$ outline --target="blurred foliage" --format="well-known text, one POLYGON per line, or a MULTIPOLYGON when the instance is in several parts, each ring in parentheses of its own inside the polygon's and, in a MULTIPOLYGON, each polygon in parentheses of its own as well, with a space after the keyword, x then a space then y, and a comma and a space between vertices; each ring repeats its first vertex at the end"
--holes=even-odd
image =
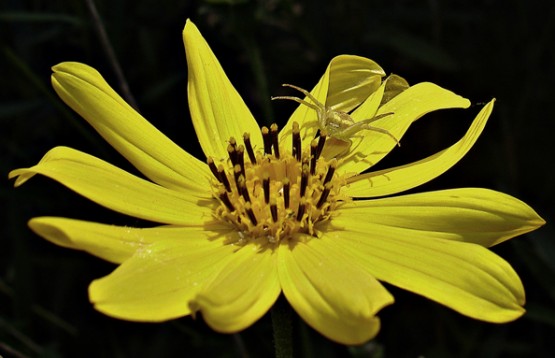
MULTIPOLYGON (((483 103, 497 97, 496 109, 481 139, 468 156, 447 173, 417 191, 466 186, 483 186, 507 192, 531 204, 549 223, 537 232, 501 245, 493 249, 512 263, 522 278, 528 293, 527 315, 512 324, 494 325, 471 320, 422 298, 393 288, 397 303, 380 313, 383 328, 377 339, 361 347, 344 347, 327 341, 296 317, 294 327, 296 356, 311 357, 552 357, 555 349, 555 245, 552 224, 555 194, 553 161, 555 122, 553 104, 555 23, 555 3, 541 0, 409 1, 340 1, 248 0, 163 1, 155 0, 96 0, 96 4, 115 52, 142 114, 190 152, 201 154, 189 118, 186 97, 186 65, 181 36, 186 17, 193 19, 214 50, 235 86, 261 123, 284 123, 295 105, 286 102, 272 103, 268 97, 285 93, 279 84, 287 82, 311 89, 333 56, 345 53, 371 57, 388 71, 402 75, 412 83, 429 80, 470 98, 475 104, 470 110, 437 112, 416 123, 397 149, 380 166, 409 162, 426 156, 458 140, 483 103)), ((87 298, 88 282, 109 273, 114 266, 81 253, 59 248, 36 237, 25 224, 32 216, 55 215, 137 226, 138 221, 102 209, 45 178, 37 178, 15 191, 7 180, 1 180, 0 199, 4 203, 0 216, 0 354, 4 357, 75 357, 272 356, 271 322, 267 316, 239 335, 220 335, 207 328, 201 319, 185 318, 162 324, 141 324, 114 320, 94 311, 87 298)), ((135 173, 134 169, 56 97, 49 84, 50 66, 62 61, 80 61, 96 67, 116 89, 120 89, 85 2, 66 0, 5 0, 0 3, 0 77, 1 173, 36 163, 47 150, 58 145, 67 145, 89 152, 135 173)))

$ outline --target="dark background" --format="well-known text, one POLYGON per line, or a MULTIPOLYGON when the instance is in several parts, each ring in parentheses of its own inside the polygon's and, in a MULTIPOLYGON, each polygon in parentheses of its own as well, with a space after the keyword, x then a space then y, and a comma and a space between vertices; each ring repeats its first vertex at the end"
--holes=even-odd
MULTIPOLYGON (((550 222, 553 217, 554 81, 555 3, 550 1, 485 0, 477 1, 337 1, 333 2, 277 0, 224 1, 98 0, 96 4, 117 57, 142 114, 184 148, 199 156, 199 148, 190 123, 186 93, 187 69, 181 34, 186 18, 192 18, 210 44, 230 78, 261 124, 284 123, 296 104, 270 101, 269 96, 285 93, 280 84, 286 82, 310 89, 323 73, 331 57, 341 54, 356 54, 374 59, 389 73, 402 74, 411 84, 429 80, 469 98, 475 105, 466 111, 454 110, 434 113, 416 123, 391 155, 378 165, 384 167, 416 160, 449 146, 462 136, 483 103, 497 97, 496 109, 478 143, 461 162, 441 177, 421 187, 417 191, 470 186, 493 188, 516 196, 534 207, 549 223, 543 228, 492 249, 515 266, 527 290, 527 314, 516 322, 503 325, 486 324, 465 317, 415 295, 391 288, 397 303, 381 311, 382 329, 376 340, 362 347, 349 348, 329 342, 294 317, 295 354, 305 357, 552 357, 555 351, 555 240, 550 222)), ((271 356, 273 352, 270 315, 238 335, 220 335, 207 328, 202 320, 189 317, 162 324, 141 324, 114 320, 94 311, 87 298, 87 283, 110 272, 114 266, 82 253, 59 248, 35 236, 25 224, 33 216, 52 215, 139 226, 139 220, 115 214, 86 201, 55 182, 39 177, 15 190, 6 175, 11 169, 32 166, 51 148, 62 144, 83 150, 135 173, 134 169, 85 123, 59 100, 50 85, 50 67, 62 61, 80 61, 96 67, 119 92, 113 69, 83 0, 5 0, 0 3, 0 93, 0 171, 5 179, 0 181, 0 356, 77 357, 271 356)))

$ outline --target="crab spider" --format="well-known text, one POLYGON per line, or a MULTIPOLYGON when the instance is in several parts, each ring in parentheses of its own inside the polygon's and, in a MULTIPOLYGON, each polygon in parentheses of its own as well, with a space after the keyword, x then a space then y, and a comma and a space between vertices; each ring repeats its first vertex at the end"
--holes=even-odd
POLYGON ((382 118, 393 114, 392 112, 381 114, 369 119, 355 122, 349 114, 345 112, 335 110, 330 107, 323 104, 316 99, 311 93, 306 90, 291 84, 282 84, 286 87, 290 87, 299 91, 312 101, 312 103, 295 96, 281 96, 271 97, 272 100, 279 99, 285 99, 292 100, 313 109, 317 112, 318 121, 318 125, 321 130, 327 130, 329 136, 348 143, 352 143, 350 138, 362 130, 372 130, 389 136, 400 146, 399 141, 388 131, 382 128, 371 126, 370 123, 382 118))

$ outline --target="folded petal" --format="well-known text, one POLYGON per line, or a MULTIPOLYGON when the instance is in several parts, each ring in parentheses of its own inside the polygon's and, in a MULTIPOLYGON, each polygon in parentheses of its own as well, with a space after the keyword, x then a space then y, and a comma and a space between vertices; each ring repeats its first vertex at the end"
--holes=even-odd
POLYGON ((329 246, 330 239, 325 235, 321 238, 313 239, 306 243, 298 243, 290 246, 282 245, 279 250, 279 275, 282 288, 287 299, 298 314, 312 327, 330 339, 343 344, 361 344, 372 338, 378 333, 380 326, 380 320, 374 315, 385 306, 393 303, 393 298, 377 280, 342 253, 342 249, 336 250, 336 245, 329 246))
MULTIPOLYGON (((386 75, 381 67, 373 61, 363 57, 350 55, 340 55, 331 60, 324 74, 310 93, 322 104, 339 111, 349 111, 359 105, 380 86, 381 78, 386 75)), ((301 139, 312 140, 319 128, 316 110, 301 104, 296 109, 280 134, 280 141, 285 141, 289 139, 293 122, 299 123, 301 130, 301 139)), ((304 98, 310 103, 310 99, 304 98)))
POLYGON ((213 240, 214 236, 224 234, 217 231, 200 231, 197 239, 185 239, 178 237, 159 240, 136 251, 134 255, 108 275, 92 282, 89 288, 89 298, 97 310, 111 317, 134 321, 158 322, 192 314, 189 303, 205 283, 221 273, 223 268, 229 260, 233 258, 232 252, 235 248, 230 245, 223 245, 221 240, 213 240))
POLYGON ((355 221, 346 214, 334 219, 334 224, 343 229, 333 232, 327 232, 326 236, 333 240, 330 250, 340 251, 351 257, 353 262, 366 268, 368 272, 380 280, 426 297, 472 318, 497 323, 507 322, 522 316, 525 296, 521 281, 511 266, 501 258, 482 246, 471 243, 449 240, 433 237, 422 238, 410 227, 403 230, 391 230, 367 221, 355 221))
POLYGON ((385 73, 383 69, 375 62, 369 59, 363 57, 350 55, 342 55, 334 57, 330 62, 329 67, 329 85, 327 95, 325 99, 325 105, 338 111, 349 112, 360 105, 370 95, 379 88, 385 73))
POLYGON ((13 170, 9 174, 10 179, 16 177, 15 186, 19 186, 36 174, 41 174, 57 181, 85 197, 112 210, 135 217, 166 224, 176 224, 188 226, 201 225, 211 216, 212 211, 213 199, 199 199, 178 191, 168 189, 137 177, 131 174, 88 154, 66 147, 56 147, 48 152, 37 165, 27 168, 13 170))
MULTIPOLYGON (((434 84, 425 82, 410 87, 399 94, 379 108, 375 115, 379 115, 387 113, 393 113, 371 123, 371 126, 379 128, 386 131, 399 141, 412 123, 427 113, 441 109, 454 108, 466 108, 471 104, 468 100, 434 84)), ((361 172, 376 164, 392 150, 398 143, 389 135, 372 130, 363 130, 358 135, 353 137, 351 147, 348 154, 342 159, 342 163, 337 172, 351 176, 361 172), (361 140, 359 136, 365 136, 367 140, 361 140)), ((374 114, 366 111, 353 112, 353 119, 357 122, 374 116, 374 114)))
POLYGON ((212 281, 204 286, 191 303, 191 307, 201 311, 204 319, 210 327, 219 332, 230 333, 239 331, 251 325, 266 313, 277 299, 281 291, 278 279, 275 261, 277 255, 270 250, 261 251, 251 245, 240 248, 235 247, 236 251, 230 254, 231 258, 223 268, 218 276, 212 281))
POLYGON ((489 117, 492 111, 494 101, 490 101, 479 113, 474 120, 464 137, 452 146, 433 155, 419 161, 405 165, 351 177, 347 181, 348 185, 344 189, 344 193, 353 197, 373 197, 389 195, 414 188, 433 179, 442 174, 462 159, 475 143, 482 132, 489 117))
POLYGON ((113 263, 121 263, 128 259, 138 250, 142 250, 149 245, 154 242, 166 239, 197 240, 202 237, 206 237, 207 230, 213 232, 217 230, 223 231, 230 230, 225 224, 212 222, 196 227, 181 227, 164 226, 149 228, 140 228, 110 225, 93 222, 57 217, 39 217, 29 220, 29 226, 34 232, 51 242, 63 247, 84 251, 113 263))
POLYGON ((488 247, 492 246, 514 237, 535 230, 546 222, 530 207, 522 201, 503 193, 491 190, 478 188, 462 188, 429 192, 372 200, 355 200, 342 206, 337 217, 333 219, 332 224, 342 226, 349 230, 358 223, 372 226, 372 232, 377 230, 395 236, 410 235, 411 238, 422 240, 433 238, 473 243, 488 247))
POLYGON ((213 156, 219 159, 228 157, 227 144, 231 136, 237 139, 242 138, 245 132, 250 133, 251 141, 255 147, 262 148, 262 140, 259 127, 251 113, 241 97, 231 83, 214 54, 197 28, 191 21, 187 20, 183 33, 188 66, 188 94, 189 106, 194 127, 200 143, 206 156, 213 156))
POLYGON ((210 172, 205 164, 201 162, 183 150, 148 122, 132 108, 110 87, 96 70, 84 64, 73 62, 64 62, 53 67, 52 84, 55 90, 64 102, 91 124, 99 133, 106 140, 148 178, 157 183, 166 187, 178 190, 186 190, 194 195, 209 195, 207 188, 199 183, 198 177, 209 178, 210 172))

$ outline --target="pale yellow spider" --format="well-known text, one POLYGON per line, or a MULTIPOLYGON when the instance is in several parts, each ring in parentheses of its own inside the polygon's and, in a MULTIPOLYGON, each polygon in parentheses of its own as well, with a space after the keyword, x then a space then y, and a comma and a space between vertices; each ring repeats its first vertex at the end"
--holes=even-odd
POLYGON ((281 96, 271 97, 272 100, 279 99, 283 99, 292 100, 313 109, 317 112, 319 130, 327 130, 328 136, 351 144, 351 138, 357 133, 362 130, 372 130, 389 136, 400 146, 399 141, 388 131, 382 128, 372 126, 369 124, 381 118, 394 114, 390 112, 378 115, 372 118, 355 122, 349 114, 345 112, 335 110, 330 107, 323 104, 316 99, 311 93, 306 90, 291 84, 283 84, 283 86, 294 88, 302 93, 314 103, 308 102, 298 97, 292 96, 281 96))

